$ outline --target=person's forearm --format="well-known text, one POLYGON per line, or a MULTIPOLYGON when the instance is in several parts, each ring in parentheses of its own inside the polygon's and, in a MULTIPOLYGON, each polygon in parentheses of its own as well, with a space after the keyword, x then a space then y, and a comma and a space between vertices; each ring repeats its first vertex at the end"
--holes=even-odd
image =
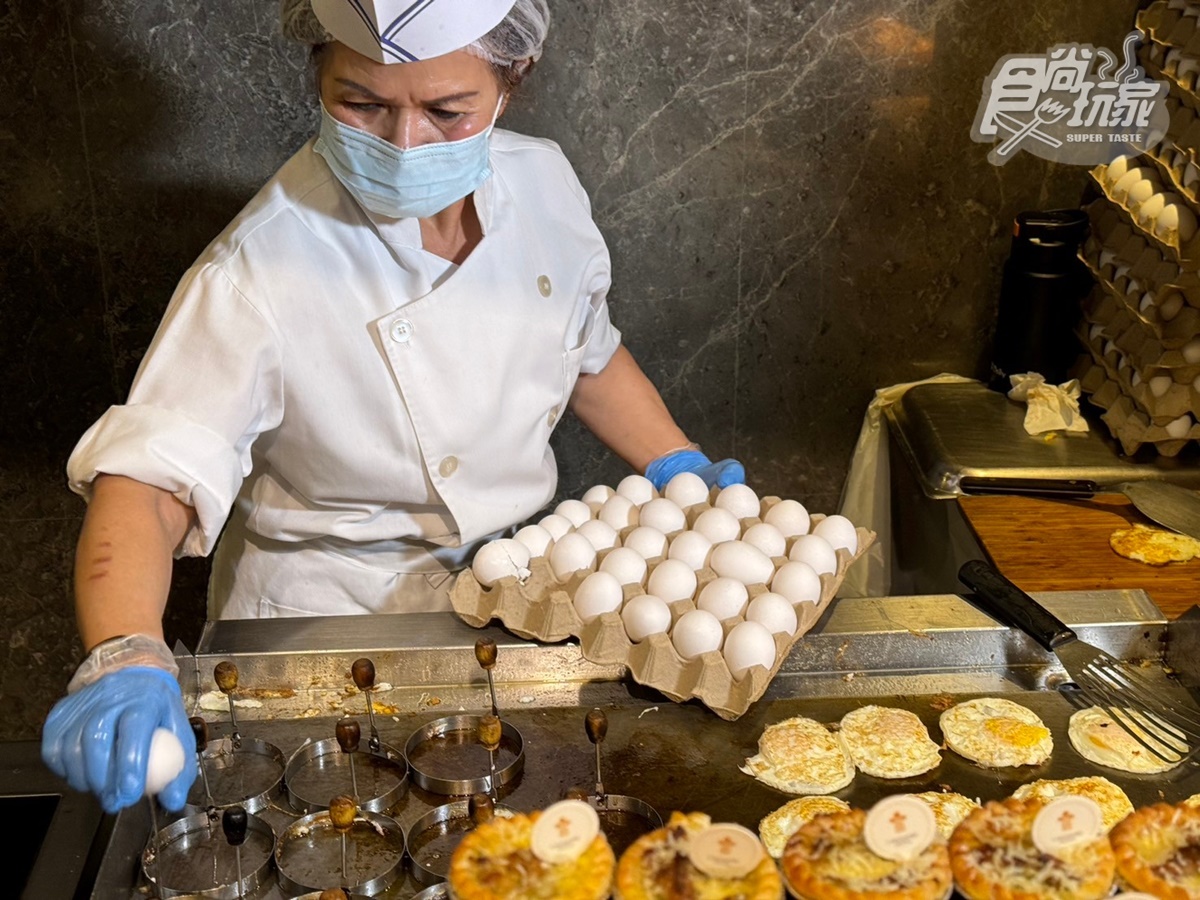
POLYGON ((173 565, 173 555, 194 519, 194 511, 167 492, 124 477, 103 475, 96 479, 77 547, 75 562, 75 598, 77 625, 86 650, 111 637, 139 633, 162 639, 162 616, 166 604, 173 565))
POLYGON ((622 344, 601 373, 580 375, 572 396, 570 407, 576 416, 607 446, 638 472, 643 472, 648 464, 663 454, 688 446, 688 439, 673 419, 658 391, 642 371, 628 350, 622 344))

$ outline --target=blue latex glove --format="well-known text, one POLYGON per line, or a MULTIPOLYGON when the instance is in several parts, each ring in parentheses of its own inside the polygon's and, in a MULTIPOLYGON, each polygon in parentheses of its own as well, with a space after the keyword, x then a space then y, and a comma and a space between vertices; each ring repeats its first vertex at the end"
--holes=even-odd
POLYGON ((645 472, 645 476, 660 493, 673 477, 684 472, 691 472, 700 476, 708 487, 724 488, 734 484, 745 484, 745 471, 743 465, 736 460, 728 459, 713 463, 702 452, 695 450, 682 450, 669 453, 656 459, 650 463, 645 472))
POLYGON ((158 796, 163 806, 172 812, 182 809, 197 773, 196 742, 183 706, 180 686, 170 673, 153 667, 135 666, 115 670, 60 700, 51 711, 43 728, 42 757, 47 766, 76 790, 94 792, 107 813, 115 813, 142 800, 145 792, 146 770, 152 733, 160 726, 174 733, 184 747, 184 769, 158 796))

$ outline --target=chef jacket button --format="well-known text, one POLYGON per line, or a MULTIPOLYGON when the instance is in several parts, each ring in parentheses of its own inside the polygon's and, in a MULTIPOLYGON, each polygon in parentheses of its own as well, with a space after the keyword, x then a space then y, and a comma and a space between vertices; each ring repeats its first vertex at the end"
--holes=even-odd
POLYGON ((409 341, 413 335, 414 328, 411 322, 406 319, 398 319, 391 324, 390 329, 390 334, 392 339, 399 343, 405 343, 409 341))
POLYGON ((552 286, 549 277, 545 275, 540 275, 537 279, 537 285, 539 291, 543 297, 549 297, 552 292, 552 286))
POLYGON ((557 420, 560 408, 556 405, 549 411, 548 418, 548 424, 553 426, 557 420))
POLYGON ((458 461, 456 457, 452 456, 446 456, 440 463, 438 469, 441 476, 447 478, 454 474, 458 467, 458 461))

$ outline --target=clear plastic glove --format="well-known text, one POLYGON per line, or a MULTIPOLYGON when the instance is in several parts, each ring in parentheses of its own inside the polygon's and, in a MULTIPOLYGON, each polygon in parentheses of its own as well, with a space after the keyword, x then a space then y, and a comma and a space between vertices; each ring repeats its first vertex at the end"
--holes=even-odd
POLYGON ((727 459, 712 463, 705 454, 697 450, 679 450, 664 455, 651 462, 645 472, 645 476, 660 493, 673 477, 684 472, 690 472, 700 476, 708 487, 724 488, 734 484, 745 484, 745 471, 743 465, 737 460, 727 459))
POLYGON ((107 813, 114 813, 143 799, 151 738, 156 728, 162 727, 174 733, 184 748, 184 770, 157 795, 163 806, 172 812, 182 809, 197 772, 195 738, 184 709, 180 687, 171 673, 155 667, 133 666, 112 671, 63 698, 52 709, 43 728, 42 757, 47 766, 77 790, 94 792, 107 813))

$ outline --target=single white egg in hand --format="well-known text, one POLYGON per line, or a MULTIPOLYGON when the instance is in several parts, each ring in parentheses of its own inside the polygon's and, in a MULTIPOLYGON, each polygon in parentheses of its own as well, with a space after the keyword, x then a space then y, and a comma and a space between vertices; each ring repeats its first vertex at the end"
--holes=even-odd
POLYGON ((615 547, 619 542, 617 531, 601 520, 590 520, 578 526, 575 533, 582 535, 590 542, 597 551, 615 547))
POLYGON ((616 577, 621 584, 644 584, 647 571, 647 564, 645 559, 633 549, 623 547, 619 547, 614 549, 604 557, 600 564, 600 571, 608 572, 616 577))
POLYGON ((756 493, 748 486, 744 484, 734 484, 721 489, 714 502, 714 507, 722 509, 726 509, 739 519, 758 517, 760 513, 760 501, 756 493))
POLYGON ((596 571, 590 574, 576 588, 573 603, 579 618, 585 623, 589 622, 604 613, 618 611, 623 603, 622 586, 614 576, 609 573, 596 571))
POLYGON ((709 494, 709 489, 701 477, 693 472, 682 472, 671 479, 664 488, 664 496, 680 507, 685 509, 690 506, 707 502, 709 494))
POLYGON ((617 486, 617 493, 624 496, 639 506, 657 497, 658 494, 653 485, 648 479, 641 475, 634 474, 625 477, 617 486))
POLYGON ((746 586, 739 581, 726 577, 718 577, 707 583, 701 590, 696 600, 696 607, 713 615, 719 620, 729 619, 741 615, 747 604, 748 594, 746 586))
POLYGON ((596 485, 589 488, 580 498, 583 502, 591 506, 594 504, 601 505, 617 493, 614 489, 606 485, 596 485))
POLYGON ((774 665, 776 650, 775 641, 771 633, 760 622, 746 621, 735 626, 726 638, 723 653, 724 658, 732 676, 740 680, 751 667, 761 666, 769 670, 774 665))
POLYGON ((697 585, 696 573, 687 563, 680 560, 666 559, 658 564, 650 573, 647 583, 647 589, 649 593, 658 597, 668 603, 684 600, 690 600, 694 595, 697 585))
POLYGON ((551 513, 539 520, 537 524, 549 532, 555 541, 559 540, 566 534, 572 531, 574 528, 573 524, 563 516, 551 513))
POLYGON ((723 640, 723 631, 719 620, 709 612, 697 609, 685 613, 675 624, 671 632, 672 642, 676 650, 683 659, 690 660, 698 657, 704 653, 719 650, 723 640))
POLYGON ((781 566, 774 576, 770 585, 771 591, 787 598, 792 604, 805 603, 815 604, 819 602, 821 594, 821 583, 818 575, 810 564, 799 561, 792 561, 781 566))
POLYGON ((595 570, 597 552, 588 539, 582 535, 572 532, 555 541, 550 554, 549 561, 555 576, 560 582, 568 580, 575 572, 595 570))
POLYGON ((637 552, 648 560, 665 556, 667 545, 666 537, 661 531, 647 526, 638 526, 627 535, 622 545, 637 552))
POLYGON ((671 559, 678 559, 688 564, 693 570, 697 571, 707 565, 709 557, 713 544, 706 536, 699 532, 693 531, 683 531, 675 536, 671 541, 667 556, 671 559))
POLYGON ((756 547, 769 557, 786 557, 786 539, 780 531, 773 525, 763 522, 755 524, 748 528, 742 538, 743 542, 756 547))
POLYGON ((728 510, 714 507, 703 511, 697 518, 692 529, 706 536, 714 545, 719 543, 739 539, 741 532, 740 520, 728 510))
POLYGON ((825 538, 815 534, 807 534, 796 537, 788 556, 789 560, 808 563, 819 574, 835 574, 837 569, 837 557, 833 548, 825 538))
POLYGON ((709 566, 720 576, 730 577, 746 585, 755 584, 768 584, 774 573, 774 564, 770 557, 756 547, 742 541, 727 541, 714 546, 709 559, 709 566))
POLYGON ((157 727, 152 734, 147 761, 145 792, 146 796, 155 796, 163 790, 183 771, 185 763, 185 754, 181 741, 174 733, 162 727, 157 727))
POLYGON ((571 523, 573 527, 577 528, 592 518, 592 509, 583 500, 569 499, 561 502, 554 508, 554 514, 564 517, 571 523))
POLYGON ((858 540, 855 527, 849 519, 841 515, 830 515, 816 524, 813 529, 813 533, 826 539, 835 550, 840 548, 845 549, 853 556, 857 551, 858 540))
POLYGON ((686 528, 686 518, 682 509, 672 501, 664 497, 660 497, 649 501, 640 507, 639 516, 639 524, 657 529, 665 535, 680 531, 686 528))
POLYGON ((620 613, 629 639, 636 644, 652 634, 665 633, 670 630, 671 620, 670 610, 666 602, 660 598, 650 594, 641 594, 630 599, 620 613))
POLYGON ((808 533, 811 524, 809 514, 803 505, 794 500, 784 499, 773 505, 767 510, 763 517, 763 521, 774 526, 787 538, 808 533))
POLYGON ((492 587, 504 577, 515 577, 519 582, 529 577, 530 550, 525 544, 514 539, 498 539, 484 544, 476 553, 471 565, 472 573, 478 582, 485 587, 492 587))
POLYGON ((628 498, 620 494, 616 494, 608 499, 600 509, 597 518, 619 531, 624 528, 637 525, 639 521, 639 508, 628 498))
POLYGON ((794 634, 798 626, 798 619, 796 611, 789 599, 780 593, 769 592, 758 595, 750 601, 745 614, 746 620, 757 622, 762 625, 772 634, 777 633, 794 634))
POLYGON ((513 539, 518 541, 527 547, 531 556, 546 556, 554 540, 550 532, 540 525, 535 524, 524 526, 514 534, 513 539))

